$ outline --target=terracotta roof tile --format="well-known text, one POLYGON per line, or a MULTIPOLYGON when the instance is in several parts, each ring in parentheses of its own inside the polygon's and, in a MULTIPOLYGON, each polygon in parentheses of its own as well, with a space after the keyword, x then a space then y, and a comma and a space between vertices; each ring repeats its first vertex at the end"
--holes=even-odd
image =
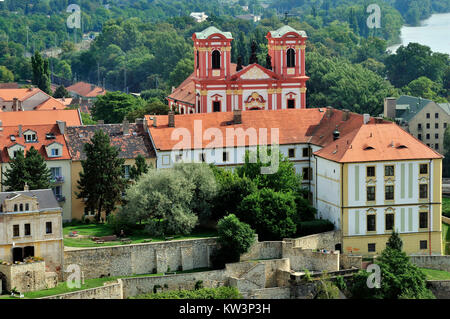
POLYGON ((149 137, 142 125, 131 123, 129 125, 129 135, 123 135, 123 124, 104 124, 68 127, 65 135, 70 153, 73 160, 84 160, 86 157, 83 150, 84 144, 89 143, 96 130, 100 129, 108 134, 112 144, 120 149, 119 158, 130 159, 136 158, 139 155, 149 158, 155 157, 155 153, 151 144, 150 138, 149 137))
POLYGON ((1 162, 6 163, 10 161, 8 153, 8 148, 16 144, 25 145, 25 149, 24 153, 32 147, 38 150, 45 160, 68 160, 70 157, 64 137, 60 132, 57 124, 50 124, 46 125, 22 125, 22 132, 29 130, 36 132, 37 138, 37 142, 26 143, 23 134, 22 137, 18 137, 19 130, 18 126, 3 126, 3 130, 0 131, 0 139, 1 151, 0 156, 1 162), (63 149, 62 156, 49 158, 44 147, 53 143, 54 141, 63 145, 63 149), (46 134, 53 133, 56 139, 46 139, 46 134), (14 135, 15 141, 11 141, 11 135, 14 135))
POLYGON ((83 97, 94 97, 102 95, 105 95, 107 91, 100 87, 96 86, 95 85, 93 89, 91 84, 84 82, 78 82, 74 84, 68 87, 67 86, 67 91, 72 92, 74 92, 79 95, 83 97))
POLYGON ((5 101, 11 101, 15 98, 17 98, 21 101, 23 101, 27 99, 37 93, 40 92, 44 93, 44 92, 37 88, 24 88, 20 89, 0 89, 0 99, 1 99, 5 101))
POLYGON ((81 120, 79 115, 78 110, 41 110, 37 111, 28 111, 6 112, 0 112, 0 120, 2 121, 2 125, 7 126, 16 126, 20 124, 25 125, 31 125, 54 124, 58 120, 65 121, 68 126, 82 125, 81 120))

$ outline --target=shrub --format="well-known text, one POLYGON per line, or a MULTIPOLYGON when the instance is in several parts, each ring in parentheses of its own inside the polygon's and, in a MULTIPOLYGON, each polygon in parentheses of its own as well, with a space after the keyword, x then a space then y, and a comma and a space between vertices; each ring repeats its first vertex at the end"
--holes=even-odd
POLYGON ((224 286, 216 288, 204 288, 196 290, 180 290, 168 291, 157 293, 141 295, 134 297, 130 297, 130 299, 242 299, 242 296, 239 292, 237 288, 233 287, 227 287, 224 286))
POLYGON ((300 222, 300 223, 297 230, 297 235, 300 236, 306 236, 312 234, 320 233, 334 230, 334 224, 327 220, 314 220, 312 221, 308 221, 300 222))
POLYGON ((224 264, 228 262, 236 262, 240 260, 240 255, 247 252, 255 240, 255 233, 248 224, 241 222, 233 213, 220 220, 218 224, 218 242, 220 247, 214 254, 213 252, 212 260, 214 268, 223 268, 224 264))
POLYGON ((292 192, 277 192, 271 189, 263 188, 244 198, 239 206, 237 216, 244 222, 248 223, 257 233, 262 241, 273 240, 279 240, 283 238, 289 237, 295 234, 297 229, 296 223, 297 219, 297 214, 295 201, 295 197, 292 192))

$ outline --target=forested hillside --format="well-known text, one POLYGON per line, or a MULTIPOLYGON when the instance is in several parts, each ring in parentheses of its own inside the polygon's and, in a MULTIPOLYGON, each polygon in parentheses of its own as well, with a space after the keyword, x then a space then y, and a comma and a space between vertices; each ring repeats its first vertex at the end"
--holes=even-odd
POLYGON ((256 41, 259 64, 265 65, 267 49, 265 36, 267 32, 287 24, 308 34, 307 57, 307 73, 312 78, 308 82, 308 106, 331 105, 376 115, 382 111, 383 97, 405 93, 445 102, 449 95, 450 69, 448 55, 433 52, 427 47, 415 44, 402 49, 390 56, 386 53, 387 45, 397 39, 401 25, 408 21, 408 12, 413 8, 420 13, 420 20, 433 12, 449 11, 447 0, 408 1, 411 5, 407 10, 403 0, 352 0, 313 1, 309 0, 287 0, 275 1, 264 10, 257 0, 236 2, 213 0, 164 1, 134 0, 128 1, 84 0, 72 2, 80 4, 82 12, 82 27, 77 38, 81 39, 81 32, 101 31, 88 50, 81 51, 75 50, 73 32, 67 29, 65 22, 70 13, 66 12, 68 0, 27 0, 15 1, 0 2, 0 72, 1 81, 20 81, 31 79, 30 59, 24 53, 55 47, 62 48, 62 54, 57 58, 50 58, 50 65, 55 75, 71 80, 82 80, 92 83, 104 83, 107 89, 134 92, 144 92, 143 96, 161 98, 170 91, 171 87, 180 84, 193 70, 192 34, 213 25, 233 34, 232 62, 236 63, 240 55, 244 65, 249 62, 251 43, 256 41), (367 5, 374 2, 378 3, 382 9, 381 29, 367 29, 367 5), (244 12, 242 6, 249 5, 249 12, 262 13, 262 20, 257 23, 234 18, 244 12), (205 11, 209 16, 208 20, 197 24, 188 14, 193 11, 205 11))

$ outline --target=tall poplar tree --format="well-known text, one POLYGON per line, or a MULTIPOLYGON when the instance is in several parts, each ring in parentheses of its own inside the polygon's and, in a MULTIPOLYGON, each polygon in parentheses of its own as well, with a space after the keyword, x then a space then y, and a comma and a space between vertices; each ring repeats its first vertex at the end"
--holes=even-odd
POLYGON ((52 95, 51 88, 50 73, 48 60, 42 58, 42 57, 38 51, 36 51, 34 56, 31 57, 33 75, 32 82, 35 85, 40 89, 46 93, 52 95))
POLYGON ((96 220, 100 222, 101 214, 104 210, 107 217, 121 200, 123 191, 125 190, 126 182, 123 176, 123 169, 124 159, 119 158, 119 152, 118 148, 111 146, 109 136, 101 130, 97 130, 89 143, 84 144, 84 151, 86 154, 86 159, 81 162, 83 170, 80 173, 80 178, 78 182, 79 193, 76 193, 77 197, 85 199, 85 204, 88 209, 96 212, 96 220))

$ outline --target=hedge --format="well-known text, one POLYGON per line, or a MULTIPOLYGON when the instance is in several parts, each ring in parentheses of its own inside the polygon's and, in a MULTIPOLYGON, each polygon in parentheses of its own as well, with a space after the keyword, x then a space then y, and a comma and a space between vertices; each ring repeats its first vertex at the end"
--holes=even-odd
POLYGON ((151 293, 128 298, 130 299, 243 299, 237 288, 233 287, 227 287, 223 286, 216 288, 204 288, 196 290, 180 290, 166 291, 158 293, 151 293))
POLYGON ((317 220, 300 222, 297 227, 297 235, 300 236, 305 236, 334 230, 334 224, 327 220, 315 219, 317 220))

